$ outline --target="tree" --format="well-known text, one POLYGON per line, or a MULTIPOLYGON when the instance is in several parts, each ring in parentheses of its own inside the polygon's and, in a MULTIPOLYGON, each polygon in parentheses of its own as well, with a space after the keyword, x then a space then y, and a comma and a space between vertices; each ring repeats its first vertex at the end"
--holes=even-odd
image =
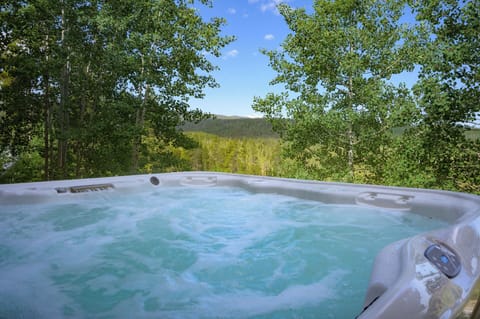
POLYGON ((480 36, 480 0, 464 1, 448 1, 432 0, 424 2, 416 8, 417 18, 432 36, 425 46, 420 61, 422 67, 419 81, 414 89, 418 100, 418 105, 423 115, 419 124, 411 129, 421 141, 419 145, 424 151, 416 159, 420 166, 431 170, 438 187, 480 192, 480 146, 478 142, 466 139, 465 131, 474 121, 480 110, 480 36))
POLYGON ((36 129, 36 125, 41 119, 41 110, 42 100, 40 92, 43 86, 41 78, 42 71, 45 67, 45 60, 41 58, 40 51, 48 45, 44 42, 48 33, 45 29, 49 15, 40 20, 38 11, 20 1, 11 1, 0 6, 0 37, 1 41, 0 68, 2 76, 2 84, 0 88, 1 97, 0 102, 0 152, 9 152, 15 156, 22 152, 29 144, 36 129))
POLYGON ((382 175, 381 163, 386 155, 384 146, 390 142, 392 128, 401 125, 416 112, 408 90, 404 86, 396 87, 387 82, 392 75, 412 70, 414 66, 411 56, 415 49, 414 41, 405 41, 415 36, 412 30, 399 24, 405 5, 403 1, 349 0, 338 1, 316 0, 312 14, 307 14, 304 9, 294 9, 282 3, 279 9, 291 31, 283 43, 282 49, 274 51, 263 51, 270 59, 270 65, 278 74, 271 84, 285 84, 286 92, 279 94, 269 94, 264 98, 255 98, 253 108, 265 115, 286 142, 288 155, 300 161, 314 177, 324 179, 331 178, 350 181, 378 181, 382 175))
POLYGON ((144 0, 140 1, 126 1, 106 2, 102 10, 101 28, 111 36, 113 48, 120 60, 116 62, 124 65, 119 81, 120 88, 137 98, 138 104, 135 109, 134 124, 138 132, 134 140, 132 154, 132 171, 138 169, 138 161, 140 140, 146 125, 151 125, 157 134, 167 140, 175 140, 178 134, 175 127, 182 123, 184 119, 200 120, 204 116, 197 110, 189 111, 188 97, 202 97, 205 86, 216 87, 216 83, 210 74, 215 68, 207 59, 205 53, 210 53, 218 57, 222 48, 231 41, 232 37, 220 37, 219 32, 224 20, 217 18, 208 23, 203 22, 189 1, 159 0, 158 1, 144 0))
MULTIPOLYGON (((27 148, 32 137, 42 135, 45 179, 115 174, 138 171, 142 153, 146 148, 141 138, 152 130, 165 145, 189 143, 177 128, 184 120, 197 121, 209 116, 196 109, 190 109, 189 101, 191 97, 202 97, 204 88, 217 85, 210 73, 216 68, 205 56, 220 56, 220 50, 234 39, 219 35, 225 20, 217 18, 204 22, 195 9, 193 0, 121 0, 117 1, 47 0, 11 1, 0 5, 1 28, 0 35, 2 52, 0 69, 1 79, 0 119, 2 129, 0 139, 2 149, 16 154, 27 148)), ((211 5, 209 0, 198 0, 198 4, 211 5)))
POLYGON ((279 170, 279 156, 280 151, 279 142, 277 138, 226 137, 200 132, 191 132, 186 133, 198 143, 198 148, 187 151, 191 168, 195 170, 205 170, 247 174, 266 175, 275 175, 279 170))

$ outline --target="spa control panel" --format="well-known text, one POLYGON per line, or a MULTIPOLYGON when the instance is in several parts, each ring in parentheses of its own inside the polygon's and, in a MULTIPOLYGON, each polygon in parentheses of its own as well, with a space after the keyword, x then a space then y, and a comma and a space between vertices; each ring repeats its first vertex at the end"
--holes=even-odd
POLYGON ((453 278, 458 275, 461 269, 461 265, 459 256, 449 248, 447 246, 437 243, 428 247, 425 252, 425 257, 432 263, 449 278, 453 278))

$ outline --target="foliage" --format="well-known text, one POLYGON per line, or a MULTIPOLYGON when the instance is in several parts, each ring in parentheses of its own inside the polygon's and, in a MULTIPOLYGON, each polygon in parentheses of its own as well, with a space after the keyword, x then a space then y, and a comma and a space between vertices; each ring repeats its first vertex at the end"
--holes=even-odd
POLYGON ((189 153, 193 170, 200 170, 226 172, 247 174, 260 175, 278 175, 277 170, 280 163, 280 145, 278 139, 270 138, 227 138, 205 133, 197 132, 192 132, 187 134, 196 141, 197 141, 200 147, 192 150, 189 153))
POLYGON ((270 59, 270 65, 278 75, 270 84, 285 84, 285 92, 254 99, 253 109, 263 112, 283 141, 285 156, 290 161, 285 173, 320 179, 447 189, 475 192, 479 192, 480 177, 479 144, 465 128, 479 113, 479 83, 480 47, 480 1, 474 0, 461 2, 436 0, 409 3, 417 18, 417 23, 400 24, 400 18, 408 8, 403 1, 318 1, 314 5, 314 12, 308 15, 304 9, 293 9, 283 4, 279 8, 291 31, 278 51, 263 51, 270 59), (412 70, 416 65, 420 67, 420 78, 413 91, 402 85, 394 86, 388 81, 392 75, 412 70))
POLYGON ((199 144, 189 136, 184 137, 189 140, 181 144, 184 146, 176 146, 171 142, 167 144, 163 140, 159 138, 151 131, 150 133, 142 138, 142 145, 145 149, 140 160, 141 166, 140 172, 145 173, 163 172, 184 171, 191 170, 192 165, 189 150, 199 146, 199 144))
POLYGON ((422 67, 419 80, 414 89, 422 116, 421 121, 412 130, 420 141, 417 146, 417 162, 419 166, 432 172, 437 187, 479 192, 480 162, 478 156, 480 149, 478 141, 467 140, 464 126, 474 121, 480 109, 480 53, 480 1, 445 1, 431 0, 417 7, 417 18, 433 36, 423 49, 423 55, 420 60, 422 67))
POLYGON ((272 123, 273 127, 287 143, 287 154, 315 172, 322 180, 331 177, 346 181, 366 181, 376 182, 381 180, 383 172, 380 164, 384 161, 384 145, 389 143, 392 128, 403 125, 406 116, 412 116, 416 112, 409 93, 405 87, 395 87, 385 81, 395 74, 414 68, 410 56, 415 46, 404 40, 413 35, 410 30, 398 25, 405 3, 397 1, 327 1, 320 0, 315 2, 314 11, 310 16, 304 9, 293 9, 284 4, 279 7, 292 33, 285 39, 281 50, 263 52, 270 58, 270 65, 278 74, 271 84, 284 84, 287 91, 281 94, 269 94, 264 98, 255 98, 253 109, 263 113, 272 123), (356 168, 367 170, 372 174, 356 172, 356 168))
MULTIPOLYGON (((190 0, 89 1, 71 0, 20 1, 14 0, 0 4, 0 94, 0 152, 9 152, 15 156, 29 151, 31 141, 35 136, 42 139, 44 148, 38 151, 44 159, 44 179, 96 176, 138 172, 142 137, 152 130, 164 145, 177 145, 186 140, 176 128, 185 121, 198 121, 209 116, 196 109, 191 110, 188 102, 191 97, 202 97, 204 88, 218 86, 210 73, 217 68, 207 59, 208 55, 219 57, 220 50, 234 38, 220 35, 224 20, 219 18, 203 21, 190 0)), ((208 0, 198 0, 197 4, 210 5, 208 0)))
MULTIPOLYGON (((58 178, 105 176, 140 172, 144 173, 185 170, 204 170, 325 180, 456 190, 480 194, 480 130, 473 125, 480 115, 480 0, 437 0, 411 1, 371 0, 315 1, 313 14, 281 3, 279 10, 291 31, 278 50, 264 51, 277 75, 271 83, 284 85, 284 92, 255 98, 253 108, 265 114, 265 119, 208 119, 210 115, 189 108, 189 98, 203 96, 204 88, 217 86, 211 74, 216 67, 207 59, 208 55, 219 56, 221 49, 234 38, 221 36, 222 19, 202 20, 193 7, 193 0, 51 1, 25 1, 13 0, 0 4, 0 158, 3 169, 0 175, 0 182, 16 182, 58 178), (419 79, 413 89, 390 83, 391 76, 414 69, 420 69, 419 79), (417 20, 414 24, 400 24, 401 18, 410 6, 417 20)), ((197 0, 200 4, 211 5, 209 0, 197 0)))
POLYGON ((468 129, 465 133, 466 138, 470 140, 480 140, 480 129, 468 129))
POLYGON ((1 166, 0 173, 0 183, 7 183, 32 182, 41 181, 43 178, 43 159, 40 152, 42 146, 42 142, 39 138, 35 138, 30 141, 28 151, 23 152, 17 156, 13 156, 7 153, 3 153, 0 157, 0 162, 1 166))
POLYGON ((242 118, 220 117, 216 117, 197 123, 188 122, 181 126, 182 130, 187 132, 192 131, 192 132, 199 131, 208 133, 224 137, 237 138, 249 137, 254 138, 262 137, 265 138, 277 138, 278 136, 272 129, 271 125, 265 118, 242 118))

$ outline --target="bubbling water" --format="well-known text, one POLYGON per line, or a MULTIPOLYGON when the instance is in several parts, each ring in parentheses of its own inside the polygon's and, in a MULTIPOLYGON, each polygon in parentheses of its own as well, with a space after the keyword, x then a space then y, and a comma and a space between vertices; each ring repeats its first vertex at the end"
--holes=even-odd
POLYGON ((0 214, 0 318, 86 318, 352 318, 360 311, 374 256, 388 243, 428 230, 440 227, 445 224, 418 215, 345 205, 332 205, 280 195, 251 193, 239 188, 175 188, 160 188, 124 196, 112 191, 80 199, 76 202, 44 205, 23 205, 2 207, 0 214))

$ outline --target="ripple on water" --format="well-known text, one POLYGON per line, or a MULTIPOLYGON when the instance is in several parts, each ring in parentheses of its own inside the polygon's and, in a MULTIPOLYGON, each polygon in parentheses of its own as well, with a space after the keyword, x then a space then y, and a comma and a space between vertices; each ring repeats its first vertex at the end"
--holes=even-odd
POLYGON ((102 318, 128 317, 137 318, 333 318, 354 317, 360 310, 374 257, 383 246, 394 241, 424 231, 443 226, 441 222, 429 220, 417 215, 376 210, 353 206, 331 205, 272 194, 256 194, 235 188, 163 188, 152 192, 134 193, 130 196, 120 196, 113 192, 93 200, 83 200, 77 203, 11 207, 0 213, 0 232, 4 234, 0 248, 0 317, 13 318, 31 317, 102 318))

